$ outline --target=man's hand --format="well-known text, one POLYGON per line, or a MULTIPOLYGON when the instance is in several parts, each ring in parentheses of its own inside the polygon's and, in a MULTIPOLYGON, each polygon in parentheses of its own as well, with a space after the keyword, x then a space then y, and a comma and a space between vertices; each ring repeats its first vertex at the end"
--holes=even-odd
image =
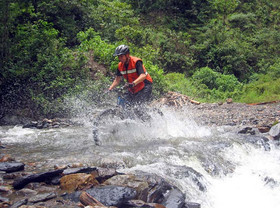
POLYGON ((127 83, 126 82, 125 87, 129 88, 133 88, 135 85, 135 83, 133 82, 131 83, 127 83))
POLYGON ((105 89, 104 92, 104 94, 107 94, 111 92, 112 90, 108 88, 109 89, 105 89))

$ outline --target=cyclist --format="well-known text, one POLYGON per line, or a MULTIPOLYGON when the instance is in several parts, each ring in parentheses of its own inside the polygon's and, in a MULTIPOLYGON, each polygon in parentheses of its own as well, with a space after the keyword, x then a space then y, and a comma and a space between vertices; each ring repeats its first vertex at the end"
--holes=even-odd
POLYGON ((109 91, 113 89, 120 84, 123 76, 127 82, 125 86, 128 88, 128 92, 125 95, 124 99, 128 102, 132 104, 138 104, 144 102, 150 101, 152 92, 152 85, 153 81, 151 77, 147 72, 145 68, 141 59, 130 55, 129 47, 126 45, 119 45, 115 50, 114 56, 118 56, 119 61, 118 68, 116 72, 116 76, 113 82, 109 88, 109 91))

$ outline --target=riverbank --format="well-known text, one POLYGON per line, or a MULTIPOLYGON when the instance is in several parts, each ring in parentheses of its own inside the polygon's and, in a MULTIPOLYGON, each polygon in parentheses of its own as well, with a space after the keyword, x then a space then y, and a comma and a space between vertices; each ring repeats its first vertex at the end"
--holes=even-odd
POLYGON ((195 101, 184 95, 174 92, 168 92, 164 97, 154 102, 155 105, 165 105, 172 106, 176 109, 183 109, 189 112, 190 116, 200 125, 215 126, 223 126, 227 125, 234 126, 249 126, 253 128, 258 128, 262 132, 267 132, 274 125, 280 122, 280 101, 276 102, 260 103, 250 104, 233 102, 232 99, 227 99, 227 102, 211 103, 202 103, 195 101))
POLYGON ((217 103, 209 104, 203 103, 199 105, 188 105, 188 109, 192 112, 193 118, 195 120, 203 125, 218 126, 226 125, 235 126, 249 126, 254 128, 258 128, 260 131, 265 132, 269 131, 269 129, 280 121, 280 103, 256 104, 253 105, 241 103, 228 102, 230 103, 217 103))

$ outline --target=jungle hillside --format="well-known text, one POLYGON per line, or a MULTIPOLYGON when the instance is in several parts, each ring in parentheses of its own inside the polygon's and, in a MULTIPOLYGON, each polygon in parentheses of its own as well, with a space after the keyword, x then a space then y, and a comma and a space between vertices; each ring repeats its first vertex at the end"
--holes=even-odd
POLYGON ((153 97, 158 98, 168 91, 174 91, 188 96, 202 102, 216 102, 231 98, 236 102, 253 103, 275 101, 280 100, 280 0, 70 0, 1 0, 0 5, 0 95, 1 105, 0 116, 18 114, 35 117, 42 116, 54 117, 67 115, 69 108, 66 104, 66 100, 70 97, 81 97, 91 102, 100 102, 102 93, 112 81, 119 61, 113 55, 115 48, 122 43, 130 47, 131 55, 139 57, 143 60, 145 67, 154 80, 153 97))

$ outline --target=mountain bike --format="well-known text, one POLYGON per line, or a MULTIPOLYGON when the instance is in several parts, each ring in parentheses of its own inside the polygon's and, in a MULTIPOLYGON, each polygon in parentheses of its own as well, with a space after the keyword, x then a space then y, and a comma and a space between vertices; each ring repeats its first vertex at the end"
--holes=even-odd
POLYGON ((158 109, 153 107, 149 107, 147 104, 137 105, 133 104, 127 101, 124 96, 124 91, 125 87, 121 87, 113 90, 118 93, 117 94, 117 103, 116 105, 105 110, 99 113, 98 114, 95 118, 93 124, 93 132, 92 130, 94 140, 96 145, 101 145, 100 134, 103 130, 107 130, 103 128, 107 126, 110 124, 114 125, 117 121, 130 120, 132 120, 138 122, 148 122, 152 119, 151 112, 155 112, 161 116, 163 116, 163 113, 158 109))

